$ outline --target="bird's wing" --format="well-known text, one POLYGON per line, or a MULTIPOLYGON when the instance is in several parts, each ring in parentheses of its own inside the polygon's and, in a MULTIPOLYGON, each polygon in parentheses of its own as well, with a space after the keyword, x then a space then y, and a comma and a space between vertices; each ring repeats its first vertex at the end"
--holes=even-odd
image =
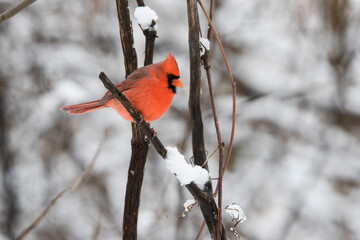
MULTIPOLYGON (((134 88, 139 84, 140 80, 142 80, 148 78, 149 78, 149 76, 146 68, 143 67, 138 69, 128 76, 128 78, 124 81, 116 85, 117 88, 124 93, 129 90, 134 88)), ((101 100, 100 99, 99 105, 103 105, 107 102, 113 98, 114 98, 110 91, 108 91, 101 100)))

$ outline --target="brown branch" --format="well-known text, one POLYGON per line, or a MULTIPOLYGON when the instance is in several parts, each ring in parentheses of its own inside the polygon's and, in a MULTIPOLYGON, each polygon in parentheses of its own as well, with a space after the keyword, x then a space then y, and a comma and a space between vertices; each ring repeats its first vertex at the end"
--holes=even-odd
MULTIPOLYGON (((202 119, 201 108, 201 97, 200 93, 201 89, 201 61, 200 56, 199 33, 200 29, 198 16, 197 5, 196 0, 188 0, 187 5, 189 28, 189 44, 190 66, 190 86, 189 107, 191 115, 192 125, 192 142, 194 161, 196 165, 202 166, 206 159, 206 155, 204 139, 203 123, 202 119)), ((208 169, 207 163, 204 168, 208 169)))
POLYGON ((128 1, 126 0, 116 0, 117 9, 119 25, 121 42, 124 58, 124 63, 126 72, 126 76, 130 75, 133 71, 137 69, 137 57, 135 49, 133 47, 134 43, 132 31, 132 24, 130 19, 130 15, 128 7, 128 1))
POLYGON ((96 220, 96 223, 93 234, 91 239, 93 240, 97 240, 100 234, 101 226, 101 222, 102 214, 99 210, 98 216, 96 220))
MULTIPOLYGON (((143 179, 144 171, 148 149, 148 145, 140 128, 137 124, 132 123, 132 138, 131 142, 132 152, 128 172, 128 177, 125 196, 125 201, 123 217, 123 239, 137 239, 137 228, 138 214, 140 202, 141 188, 143 179)), ((124 63, 126 72, 126 76, 130 75, 133 71, 137 69, 137 57, 135 49, 133 48, 134 40, 133 41, 132 26, 128 5, 128 0, 116 0, 117 9, 119 24, 121 42, 124 58, 124 63)))
MULTIPOLYGON (((148 65, 153 63, 153 55, 154 51, 155 39, 157 36, 157 31, 155 31, 153 27, 157 24, 156 23, 153 19, 152 22, 149 28, 145 30, 144 30, 140 27, 141 28, 146 39, 145 46, 145 55, 144 66, 148 65)), ((145 6, 145 4, 143 0, 137 0, 138 6, 141 7, 145 6)))
MULTIPOLYGON (((224 144, 221 133, 219 123, 215 102, 214 95, 212 79, 210 70, 211 66, 209 60, 209 55, 210 51, 205 48, 205 52, 202 58, 203 66, 206 72, 208 83, 210 97, 215 127, 217 135, 218 144, 219 154, 219 167, 218 169, 219 173, 217 189, 218 189, 218 220, 219 218, 218 224, 222 224, 222 181, 223 173, 222 175, 223 169, 223 156, 224 144)), ((211 20, 213 15, 214 9, 214 0, 211 0, 210 5, 210 18, 211 20)), ((206 222, 203 222, 196 239, 199 239, 204 228, 206 222)), ((207 36, 209 42, 211 38, 212 28, 209 25, 207 36)))
MULTIPOLYGON (((232 150, 235 132, 236 114, 236 84, 234 81, 228 61, 223 47, 219 37, 213 24, 201 0, 197 0, 201 7, 203 11, 216 38, 217 42, 219 46, 224 59, 225 64, 228 72, 229 78, 232 88, 233 103, 232 114, 232 128, 229 146, 225 162, 221 175, 223 176, 229 162, 232 150)), ((215 192, 215 196, 217 194, 218 190, 218 185, 215 192)))
MULTIPOLYGON (((200 91, 201 85, 201 66, 199 37, 200 27, 196 0, 188 0, 187 3, 189 30, 189 39, 190 61, 190 89, 189 106, 191 114, 193 126, 193 151, 195 164, 202 166, 206 160, 206 156, 204 142, 204 138, 203 125, 201 113, 200 91)), ((213 239, 225 239, 226 235, 221 222, 221 209, 212 212, 217 214, 215 219, 211 219, 214 221, 208 221, 212 217, 205 218, 208 209, 201 208, 210 232, 213 239), (211 225, 216 223, 216 226, 211 225)), ((217 133, 221 140, 219 146, 221 150, 220 155, 222 160, 222 150, 223 146, 220 131, 217 133)), ((204 167, 208 170, 207 163, 204 167)), ((207 193, 212 195, 212 191, 210 187, 211 193, 207 193)), ((211 196, 212 201, 214 201, 213 197, 211 196)), ((221 165, 220 169, 222 169, 222 161, 221 165)), ((220 208, 221 206, 221 198, 220 200, 220 208)))
POLYGON ((51 208, 55 206, 58 201, 68 193, 74 191, 83 183, 90 173, 94 167, 94 166, 99 155, 103 145, 108 135, 108 130, 105 130, 102 138, 100 142, 97 150, 92 160, 89 165, 83 172, 75 182, 56 195, 50 202, 49 204, 33 222, 24 230, 21 233, 16 239, 17 240, 21 240, 36 227, 40 222, 48 213, 51 209, 51 208))
POLYGON ((144 65, 147 65, 152 64, 153 60, 154 47, 155 43, 155 39, 157 36, 157 30, 156 32, 153 28, 156 24, 157 23, 153 20, 151 25, 149 26, 151 27, 146 30, 143 30, 143 34, 144 34, 146 39, 145 52, 145 56, 144 65))
POLYGON ((12 17, 24 9, 31 4, 37 0, 23 0, 18 4, 16 5, 12 8, 6 11, 1 14, 0 15, 0 24, 12 17))
MULTIPOLYGON (((213 86, 210 68, 209 57, 209 50, 205 49, 205 54, 204 54, 202 59, 204 68, 205 68, 207 77, 210 97, 213 115, 218 142, 219 154, 219 160, 218 187, 218 206, 219 210, 218 214, 219 224, 221 224, 222 220, 222 191, 223 167, 223 154, 224 144, 221 133, 219 123, 215 102, 214 95, 213 86)), ((213 15, 214 9, 214 0, 211 0, 210 7, 210 18, 211 20, 213 15)), ((210 26, 209 27, 207 36, 209 42, 210 40, 212 30, 210 26)))
MULTIPOLYGON (((133 107, 129 101, 123 93, 118 89, 114 85, 107 77, 102 71, 99 76, 105 87, 112 93, 115 98, 121 102, 130 115, 139 126, 146 135, 153 145, 161 157, 165 159, 167 154, 167 151, 157 136, 147 123, 143 119, 143 118, 133 107)), ((221 229, 223 234, 219 237, 217 235, 219 232, 217 228, 217 208, 210 189, 210 181, 204 185, 206 189, 202 190, 195 184, 193 182, 185 186, 194 197, 198 201, 204 217, 208 226, 210 232, 214 239, 226 239, 225 233, 225 229, 221 229)))
POLYGON ((137 0, 138 7, 139 6, 145 6, 145 4, 143 0, 137 0))

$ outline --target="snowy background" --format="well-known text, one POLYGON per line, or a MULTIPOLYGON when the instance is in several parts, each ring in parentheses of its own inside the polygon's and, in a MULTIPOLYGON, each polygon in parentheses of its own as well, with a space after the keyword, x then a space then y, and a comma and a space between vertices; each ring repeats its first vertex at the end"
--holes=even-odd
MULTIPOLYGON (((244 240, 292 240, 300 239, 353 240, 360 238, 360 0, 328 0, 324 1, 304 0, 222 0, 217 2, 214 21, 227 53, 237 85, 237 123, 234 149, 230 164, 224 178, 224 206, 237 201, 244 209, 248 219, 237 227, 244 240)), ((73 117, 59 110, 61 106, 99 99, 106 90, 96 76, 103 70, 116 84, 124 79, 124 68, 119 35, 115 1, 63 0, 59 1, 37 1, 25 10, 0 26, 0 156, 1 160, 0 209, 0 239, 11 239, 28 226, 56 194, 71 184, 89 164, 95 153, 105 129, 109 129, 109 134, 94 169, 89 178, 80 188, 64 197, 29 235, 26 239, 91 239, 100 227, 98 239, 120 239, 124 198, 130 152, 131 127, 114 110, 108 109, 73 117)), ((152 125, 166 146, 177 146, 188 159, 192 156, 188 112, 189 70, 186 1, 148 0, 147 4, 157 12, 158 38, 155 45, 154 62, 162 61, 169 51, 177 58, 184 88, 179 90, 168 113, 152 125)), ((174 220, 183 210, 182 204, 191 197, 167 169, 163 160, 151 149, 146 167, 138 227, 139 239, 194 239, 202 222, 201 211, 197 207, 185 217, 174 220)), ((231 89, 219 49, 212 40, 211 47, 211 60, 216 99, 223 137, 228 145, 231 126, 231 89)), ((217 146, 206 82, 204 77, 202 106, 205 125, 206 149, 210 154, 217 146)), ((144 61, 144 37, 134 18, 135 0, 130 7, 139 65, 144 61)), ((217 177, 217 155, 210 160, 211 177, 217 177)), ((14 1, 0 0, 0 12, 14 5, 14 1)), ((232 226, 231 217, 224 212, 224 224, 227 230, 232 226)), ((206 21, 201 13, 202 33, 206 34, 206 21)), ((201 239, 210 239, 206 228, 201 239)), ((234 238, 229 230, 228 239, 234 238)))

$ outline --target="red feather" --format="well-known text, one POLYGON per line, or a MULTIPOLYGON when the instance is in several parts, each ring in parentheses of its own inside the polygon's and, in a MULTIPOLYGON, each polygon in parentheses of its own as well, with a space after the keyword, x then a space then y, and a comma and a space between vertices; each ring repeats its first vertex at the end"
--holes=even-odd
MULTIPOLYGON (((143 67, 136 70, 124 81, 116 85, 117 88, 122 91, 132 104, 137 111, 143 115, 145 121, 150 122, 158 119, 167 112, 172 102, 175 92, 176 87, 182 87, 178 66, 174 57, 170 54, 164 61, 143 67)), ((134 121, 119 101, 114 98, 109 91, 101 99, 85 103, 66 106, 60 110, 67 111, 71 114, 81 114, 108 107, 115 109, 123 118, 129 121, 134 121)))

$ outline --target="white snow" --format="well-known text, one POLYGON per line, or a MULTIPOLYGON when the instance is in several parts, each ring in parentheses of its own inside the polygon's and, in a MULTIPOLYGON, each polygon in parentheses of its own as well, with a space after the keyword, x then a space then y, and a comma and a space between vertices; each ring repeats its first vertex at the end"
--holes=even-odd
POLYGON ((183 205, 185 210, 183 211, 187 212, 191 211, 193 207, 196 202, 196 200, 194 199, 188 199, 188 201, 187 199, 183 205))
POLYGON ((242 223, 243 222, 246 220, 246 216, 242 208, 238 203, 235 202, 229 205, 225 208, 226 213, 227 213, 232 216, 232 220, 242 223))
POLYGON ((200 38, 200 43, 201 43, 203 47, 205 47, 206 50, 210 50, 210 41, 206 38, 200 38))
POLYGON ((203 189, 206 182, 209 181, 210 176, 208 171, 199 166, 193 166, 185 161, 185 159, 183 155, 179 153, 178 149, 175 147, 166 147, 167 151, 166 162, 167 167, 170 172, 176 175, 182 186, 189 184, 193 181, 199 188, 203 189))
POLYGON ((205 52, 205 50, 210 50, 210 41, 206 38, 202 38, 201 36, 200 40, 201 46, 200 52, 201 50, 201 57, 205 52))
POLYGON ((155 22, 158 18, 156 12, 149 7, 147 6, 143 6, 145 7, 137 7, 134 12, 134 16, 136 17, 138 23, 141 27, 144 31, 145 30, 149 29, 150 31, 155 30, 156 32, 157 28, 157 25, 156 25, 152 27, 151 26, 153 19, 155 22))

